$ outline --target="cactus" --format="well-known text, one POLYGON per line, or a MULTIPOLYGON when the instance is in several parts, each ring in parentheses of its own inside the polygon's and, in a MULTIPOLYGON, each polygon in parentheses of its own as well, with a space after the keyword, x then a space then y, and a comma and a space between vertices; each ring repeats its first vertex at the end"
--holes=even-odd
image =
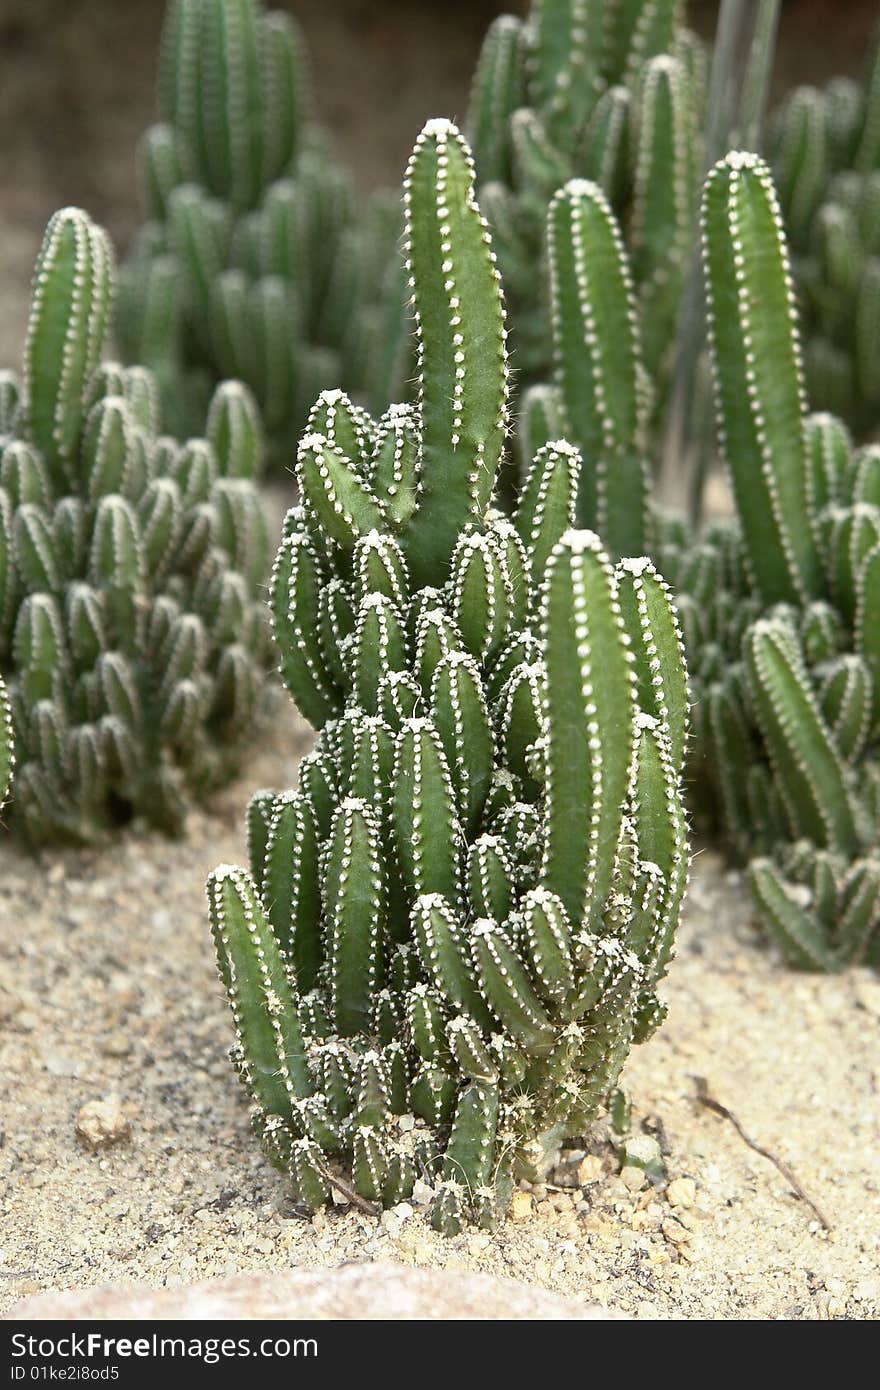
POLYGON ((181 444, 159 433, 158 392, 152 376, 143 368, 101 362, 113 289, 112 252, 105 234, 82 211, 65 208, 49 222, 36 270, 21 380, 7 371, 0 381, 0 668, 8 683, 19 765, 14 822, 33 843, 63 838, 87 842, 132 816, 174 831, 179 826, 188 792, 201 793, 231 772, 239 747, 256 713, 267 652, 259 594, 268 566, 267 533, 255 485, 263 449, 256 408, 246 389, 234 382, 219 386, 210 405, 206 437, 181 444))
POLYGON ((661 410, 682 286, 694 229, 700 162, 699 130, 705 87, 705 57, 695 37, 681 27, 681 0, 534 0, 527 20, 502 15, 488 30, 474 78, 468 121, 479 176, 481 201, 491 226, 509 303, 516 364, 525 385, 548 378, 552 359, 549 274, 539 272, 545 258, 548 204, 557 190, 574 178, 597 184, 624 227, 633 270, 634 294, 642 324, 646 369, 656 384, 655 409, 661 410))
POLYGON ((832 970, 865 958, 880 961, 876 930, 880 921, 880 685, 880 451, 874 445, 857 449, 843 423, 826 413, 806 414, 796 308, 780 210, 768 166, 754 155, 733 153, 715 167, 707 183, 703 207, 704 253, 720 440, 733 484, 737 521, 715 528, 697 546, 667 522, 657 559, 679 595, 677 603, 692 667, 697 709, 693 784, 710 794, 709 812, 738 859, 746 861, 758 916, 797 966, 832 970))
POLYGON ((389 386, 398 389, 408 366, 407 323, 397 268, 400 213, 395 201, 380 199, 358 212, 350 177, 331 159, 325 136, 308 118, 308 82, 303 40, 290 16, 263 10, 259 0, 171 0, 163 33, 158 94, 160 122, 145 133, 142 155, 148 217, 121 280, 117 330, 126 359, 147 364, 159 379, 170 426, 180 438, 198 429, 213 384, 223 377, 241 378, 256 395, 268 433, 270 458, 286 465, 315 394, 340 379, 374 400, 389 386))
POLYGON ((601 189, 589 181, 572 180, 554 195, 549 208, 547 238, 549 255, 558 407, 566 437, 579 447, 583 463, 576 506, 577 523, 599 531, 614 556, 638 553, 645 549, 647 524, 646 399, 638 317, 629 262, 617 222, 601 189))
POLYGON ((14 764, 12 721, 10 706, 4 683, 0 678, 0 810, 3 809, 10 789, 14 764))
POLYGON ((824 89, 802 86, 789 93, 773 124, 772 162, 793 259, 793 269, 802 316, 809 395, 813 406, 842 416, 858 438, 872 438, 880 421, 880 231, 880 44, 874 43, 863 82, 836 77, 824 89))
POLYGON ((714 169, 707 182, 703 202, 705 255, 720 441, 730 467, 738 514, 743 528, 746 554, 756 590, 765 603, 804 600, 815 593, 819 575, 819 557, 811 527, 806 525, 808 484, 806 450, 802 427, 805 403, 792 290, 779 210, 769 172, 755 157, 733 155, 714 169))
POLYGON ((307 1208, 317 1208, 339 1182, 365 1202, 388 1206, 407 1197, 420 1174, 435 1186, 433 1224, 452 1234, 468 1219, 488 1225, 505 1209, 516 1177, 545 1173, 566 1134, 580 1133, 608 1100, 630 1045, 650 1035, 665 1013, 655 991, 670 958, 689 863, 680 776, 687 735, 688 697, 680 637, 668 591, 647 558, 611 563, 593 531, 572 528, 582 461, 573 445, 554 439, 538 451, 512 519, 495 508, 494 484, 509 439, 507 352, 500 279, 474 192, 470 151, 453 124, 432 120, 416 143, 406 178, 407 260, 419 337, 418 401, 373 420, 337 390, 318 397, 298 452, 301 504, 288 514, 269 597, 283 677, 297 705, 319 732, 293 792, 258 791, 248 812, 250 870, 221 865, 209 879, 208 899, 219 968, 234 1013, 236 1069, 254 1101, 254 1129, 307 1208))

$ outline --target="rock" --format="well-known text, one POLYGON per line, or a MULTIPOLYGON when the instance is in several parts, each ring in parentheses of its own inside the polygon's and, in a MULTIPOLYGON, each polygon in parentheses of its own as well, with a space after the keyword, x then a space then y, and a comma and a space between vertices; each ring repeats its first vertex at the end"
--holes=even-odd
POLYGON ((663 1235, 669 1242, 678 1247, 685 1245, 691 1238, 690 1232, 676 1220, 668 1219, 662 1223, 661 1231, 663 1235))
POLYGON ((511 1219, 515 1221, 522 1221, 527 1219, 531 1216, 532 1210, 532 1197, 529 1192, 521 1191, 516 1191, 513 1195, 510 1212, 511 1219))
POLYGON ((233 1320, 240 1319, 395 1320, 590 1320, 625 1319, 626 1314, 570 1299, 519 1282, 461 1270, 427 1270, 391 1265, 366 1263, 334 1269, 304 1269, 241 1275, 170 1288, 150 1288, 140 1284, 65 1291, 51 1290, 22 1300, 9 1311, 8 1320, 233 1320))
POLYGON ((692 1208, 696 1198, 696 1182, 690 1178, 683 1177, 675 1179, 668 1184, 666 1191, 666 1196, 669 1203, 673 1208, 692 1208))
POLYGON ((659 1143, 654 1137, 646 1134, 627 1136, 623 1144, 623 1173, 630 1167, 643 1171, 654 1182, 661 1181, 665 1176, 665 1169, 659 1143))
POLYGON ((603 1166, 602 1159, 597 1155, 587 1154, 577 1166, 577 1178, 580 1186, 587 1186, 599 1181, 603 1174, 603 1166))
POLYGON ((625 1188, 629 1191, 634 1192, 639 1191, 645 1186, 647 1179, 644 1169, 631 1165, 627 1165, 622 1169, 620 1177, 625 1188))
POLYGON ((81 1140, 90 1148, 97 1150, 105 1148, 130 1137, 131 1126, 118 1097, 111 1096, 104 1100, 93 1100, 83 1105, 77 1114, 76 1123, 76 1131, 81 1140))
POLYGON ((392 1238, 396 1237, 400 1234, 403 1223, 393 1210, 383 1210, 380 1219, 380 1225, 392 1238))
POLYGON ((51 1052, 45 1057, 44 1064, 46 1070, 51 1075, 58 1077, 76 1077, 81 1069, 81 1064, 75 1060, 61 1053, 51 1052))

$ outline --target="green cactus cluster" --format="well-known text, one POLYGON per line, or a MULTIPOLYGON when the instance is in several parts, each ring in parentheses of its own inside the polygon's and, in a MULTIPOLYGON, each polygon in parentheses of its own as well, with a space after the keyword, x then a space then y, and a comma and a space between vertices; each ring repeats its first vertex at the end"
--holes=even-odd
POLYGON ((845 424, 827 413, 807 414, 794 292, 782 219, 769 168, 754 155, 733 153, 715 167, 707 183, 703 205, 704 256, 720 438, 735 497, 736 522, 716 527, 696 546, 679 523, 664 526, 658 563, 675 590, 695 689, 694 789, 737 857, 747 863, 758 915, 798 966, 830 969, 868 958, 880 963, 880 469, 878 446, 855 447, 845 424))
POLYGON ((288 515, 269 596, 282 676, 299 709, 320 732, 291 792, 257 792, 248 812, 250 870, 221 865, 209 880, 208 895, 219 968, 235 1016, 237 1069, 253 1100, 255 1129, 307 1208, 325 1203, 337 1182, 366 1201, 387 1206, 408 1197, 418 1176, 435 1188, 433 1223, 448 1233, 470 1220, 489 1225, 506 1207, 516 1176, 546 1172, 566 1135, 578 1134, 609 1098, 630 1045, 649 1036, 665 1012, 655 990, 670 958, 689 862, 680 777, 687 733, 688 693, 679 632, 667 588, 647 558, 611 563, 593 531, 573 528, 582 460, 572 444, 551 440, 538 451, 512 518, 495 507, 495 478, 509 442, 507 340, 499 274, 473 190, 474 171, 467 144, 449 121, 431 121, 415 145, 405 184, 407 262, 419 335, 418 400, 373 419, 337 390, 318 397, 297 455, 301 502, 288 515))
POLYGON ((350 176, 332 158, 325 135, 308 117, 309 95, 303 41, 290 15, 263 9, 260 0, 171 0, 163 33, 158 94, 161 121, 146 132, 142 153, 148 216, 121 279, 116 332, 127 360, 148 365, 161 383, 169 425, 180 438, 198 430, 213 385, 222 378, 238 378, 252 389, 260 406, 273 460, 286 465, 313 400, 321 389, 343 382, 369 399, 386 400, 398 388, 409 362, 408 332, 397 246, 401 221, 398 201, 377 196, 366 209, 358 207, 350 176))
MULTIPOLYGON (((253 399, 237 382, 218 387, 210 406, 206 436, 180 444, 159 432, 158 388, 146 369, 102 362, 113 289, 112 253, 106 234, 78 209, 64 209, 49 222, 37 265, 21 376, 0 372, 0 671, 8 683, 18 762, 14 801, 14 821, 31 841, 89 840, 132 816, 171 830, 180 825, 187 793, 200 793, 228 774, 254 720, 266 666, 267 636, 260 594, 268 569, 268 536, 255 484, 262 453, 261 428, 253 399)), ((0 784, 9 761, 5 751, 0 761, 0 784)))
POLYGON ((805 86, 793 90, 777 114, 772 135, 772 163, 789 240, 803 323, 805 366, 809 396, 815 408, 831 411, 845 419, 858 439, 874 436, 880 423, 880 41, 873 47, 864 81, 837 77, 823 89, 805 86))
MULTIPOLYGON (((466 138, 446 119, 426 124, 407 167, 403 196, 361 204, 309 116, 302 41, 292 21, 252 0, 171 0, 162 43, 159 115, 142 148, 149 216, 122 277, 115 321, 125 365, 103 360, 115 302, 112 247, 83 211, 66 208, 50 220, 37 266, 21 375, 0 370, 0 808, 16 761, 12 822, 29 842, 94 842, 124 822, 180 831, 188 802, 229 778, 260 711, 273 627, 279 676, 316 737, 291 790, 260 789, 247 807, 248 868, 219 865, 207 883, 217 967, 234 1016, 233 1063, 252 1101, 254 1132, 308 1211, 340 1194, 371 1211, 407 1200, 419 1179, 433 1189, 432 1224, 446 1234, 499 1220, 518 1180, 540 1181, 613 1098, 627 1053, 656 1030, 689 869, 686 782, 696 823, 744 868, 758 918, 795 967, 831 971, 880 961, 880 444, 866 442, 880 415, 880 58, 864 81, 795 91, 778 114, 769 161, 737 150, 715 164, 700 195, 707 58, 683 23, 683 0, 533 0, 527 19, 502 16, 488 31, 473 86, 466 138), (651 497, 677 327, 692 338, 695 402, 711 358, 719 449, 730 478, 734 515, 698 533, 651 497), (270 575, 268 531, 257 488, 266 456, 294 464, 297 492, 270 575), (703 346, 689 259, 700 228, 709 352, 703 346)), ((778 5, 762 0, 739 27, 759 35, 732 91, 735 6, 724 5, 705 145, 724 149, 722 126, 757 132, 778 5)))
POLYGON ((652 382, 660 412, 686 267, 695 227, 701 160, 701 128, 707 64, 701 44, 683 26, 681 0, 535 0, 526 20, 502 15, 488 30, 474 80, 468 123, 478 171, 481 203, 491 226, 510 310, 516 367, 524 384, 546 379, 552 360, 549 275, 544 272, 548 207, 557 191, 572 179, 588 180, 600 188, 624 227, 641 323, 647 382, 652 382))

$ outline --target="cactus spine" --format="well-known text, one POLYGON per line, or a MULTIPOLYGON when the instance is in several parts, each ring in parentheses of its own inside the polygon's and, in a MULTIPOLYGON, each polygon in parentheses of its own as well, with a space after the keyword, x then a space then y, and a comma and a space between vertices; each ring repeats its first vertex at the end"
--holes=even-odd
POLYGON ((198 793, 228 774, 258 703, 267 646, 258 597, 267 566, 267 535, 255 486, 263 444, 255 407, 245 388, 229 382, 214 393, 204 438, 180 445, 160 434, 156 384, 145 369, 101 362, 112 292, 112 255, 105 233, 77 209, 65 209, 51 218, 37 265, 21 382, 11 373, 4 374, 0 398, 0 668, 7 679, 19 761, 15 803, 15 822, 31 840, 92 839, 132 815, 172 830, 179 826, 188 792, 198 793))
POLYGON ((572 528, 582 460, 574 447, 556 440, 537 452, 519 507, 509 521, 494 508, 493 483, 505 447, 508 377, 501 289, 487 230, 474 199, 471 154, 454 125, 432 120, 417 141, 406 179, 408 262, 419 325, 421 376, 417 407, 392 406, 377 423, 335 391, 318 398, 298 453, 302 504, 289 514, 270 589, 276 639, 290 694, 320 731, 293 793, 258 792, 249 812, 251 871, 221 865, 207 889, 219 965, 237 1024, 236 1065, 255 1102, 254 1128, 305 1204, 318 1206, 341 1176, 369 1201, 389 1205, 406 1197, 419 1173, 435 1186, 434 1223, 452 1233, 467 1219, 490 1224, 506 1207, 515 1175, 545 1171, 566 1132, 580 1131, 606 1102, 631 1043, 649 1035, 664 1013, 654 990, 668 964, 687 871, 687 840, 680 785, 688 697, 680 637, 667 589, 647 559, 612 565, 594 532, 572 528))

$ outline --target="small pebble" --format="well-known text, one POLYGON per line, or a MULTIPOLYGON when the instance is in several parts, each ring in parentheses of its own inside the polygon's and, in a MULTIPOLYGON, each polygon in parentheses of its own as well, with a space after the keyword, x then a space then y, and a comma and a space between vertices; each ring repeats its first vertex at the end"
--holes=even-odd
POLYGON ((530 1217, 532 1210, 532 1198, 530 1193, 521 1191, 516 1191, 513 1196, 510 1213, 513 1221, 524 1221, 530 1217))
POLYGON ((644 1187, 647 1180, 644 1170, 641 1168, 628 1165, 623 1168, 620 1175, 620 1179, 626 1189, 630 1191, 639 1191, 644 1187))
POLYGON ((603 1173, 603 1166, 601 1158, 597 1155, 588 1155, 582 1159, 577 1168, 577 1178, 580 1186, 588 1186, 600 1180, 603 1173))
POLYGON ((664 1236, 669 1242, 677 1246, 685 1245, 690 1239, 690 1232, 686 1229, 676 1220, 672 1220, 668 1219, 662 1223, 661 1229, 664 1236))
POLYGON ((573 1203, 571 1193, 567 1192, 551 1192, 549 1196, 550 1203, 556 1211, 561 1212, 571 1211, 573 1203))
POLYGON ((80 1070, 80 1064, 75 1060, 63 1054, 54 1052, 47 1055, 44 1064, 50 1075, 61 1077, 76 1077, 80 1070))
POLYGON ((118 1097, 109 1097, 105 1100, 93 1100, 83 1105, 77 1114, 76 1123, 76 1131, 81 1140, 90 1148, 97 1150, 107 1147, 130 1137, 131 1126, 118 1097))
POLYGON ((674 1180, 667 1185, 666 1194, 667 1200, 672 1208, 689 1208, 694 1205, 696 1196, 696 1182, 690 1178, 682 1177, 674 1180))
POLYGON ((483 1231, 479 1231, 469 1237, 467 1244, 469 1253, 473 1255, 479 1255, 489 1248, 491 1241, 489 1234, 483 1231))

